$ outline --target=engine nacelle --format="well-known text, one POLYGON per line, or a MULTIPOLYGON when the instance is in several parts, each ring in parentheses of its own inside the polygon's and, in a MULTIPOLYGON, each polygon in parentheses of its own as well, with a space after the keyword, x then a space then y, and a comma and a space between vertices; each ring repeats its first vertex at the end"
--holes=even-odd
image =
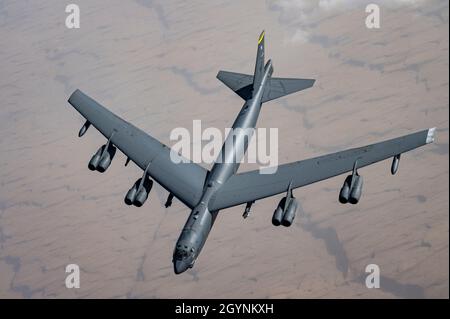
POLYGON ((348 176, 347 176, 342 187, 340 191, 339 197, 339 201, 343 204, 345 204, 349 202, 352 204, 356 204, 358 203, 362 193, 363 180, 362 176, 358 175, 354 176, 350 175, 348 176), (351 180, 354 179, 353 181, 351 180))
POLYGON ((291 226, 296 215, 296 211, 298 206, 298 203, 296 199, 295 198, 291 198, 290 202, 284 214, 282 221, 282 225, 286 227, 287 227, 291 226))
POLYGON ((352 204, 356 204, 359 202, 362 192, 363 180, 362 176, 356 175, 354 178, 353 186, 350 192, 349 199, 348 201, 352 204))
POLYGON ((129 190, 126 195, 124 200, 127 205, 133 205, 135 198, 136 198, 137 190, 140 184, 141 180, 142 179, 138 179, 129 190))
POLYGON ((137 207, 141 207, 146 201, 153 185, 153 181, 147 178, 146 177, 142 186, 140 185, 141 183, 142 178, 139 178, 130 189, 127 194, 124 201, 128 205, 134 205, 137 207))
POLYGON ((286 200, 286 197, 283 197, 280 201, 277 207, 274 212, 272 219, 272 224, 275 226, 280 226, 282 222, 284 214, 284 208, 286 200))
POLYGON ((339 202, 343 204, 345 204, 348 202, 350 194, 350 188, 352 177, 352 175, 348 175, 350 176, 347 176, 342 187, 340 191, 339 198, 339 202))
POLYGON ((141 188, 140 187, 137 191, 136 197, 134 201, 134 205, 137 207, 141 207, 146 201, 148 198, 150 192, 153 185, 153 181, 147 178, 146 178, 141 188))
POLYGON ((102 173, 106 171, 109 167, 115 155, 117 148, 111 144, 105 152, 104 151, 107 145, 103 145, 93 156, 90 161, 88 165, 88 168, 93 171, 96 170, 102 173))
POLYGON ((106 171, 109 167, 116 153, 116 147, 111 145, 112 146, 109 146, 107 150, 103 155, 100 160, 100 162, 97 168, 98 171, 102 173, 106 171))
POLYGON ((103 144, 103 146, 99 148, 99 149, 93 156, 90 161, 88 165, 88 168, 93 171, 95 171, 100 163, 101 155, 105 146, 103 144))

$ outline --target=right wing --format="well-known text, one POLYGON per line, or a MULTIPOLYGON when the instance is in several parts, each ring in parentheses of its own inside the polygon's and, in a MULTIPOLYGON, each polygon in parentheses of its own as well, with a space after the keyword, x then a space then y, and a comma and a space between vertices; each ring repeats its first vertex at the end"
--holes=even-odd
POLYGON ((166 146, 136 127, 117 116, 89 97, 77 89, 71 96, 68 101, 82 116, 102 133, 107 139, 111 139, 111 143, 118 148, 131 160, 135 163, 143 170, 147 169, 147 173, 162 186, 189 207, 193 208, 199 201, 203 191, 203 187, 208 171, 200 166, 185 159, 180 163, 176 163, 171 160, 171 150, 166 146))
POLYGON ((304 186, 348 172, 352 171, 355 161, 357 161, 357 169, 403 153, 419 147, 434 141, 434 137, 435 129, 433 128, 382 142, 318 157, 291 163, 280 165, 274 174, 261 174, 259 170, 251 171, 238 174, 231 177, 222 187, 218 192, 214 201, 209 207, 211 211, 218 210, 239 205, 282 193, 286 192, 290 184, 292 189, 304 186))

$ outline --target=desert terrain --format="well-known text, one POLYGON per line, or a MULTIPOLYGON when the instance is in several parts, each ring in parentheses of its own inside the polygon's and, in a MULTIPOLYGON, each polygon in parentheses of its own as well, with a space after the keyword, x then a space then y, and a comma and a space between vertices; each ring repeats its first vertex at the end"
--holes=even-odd
MULTIPOLYGON (((366 29, 365 1, 163 1, 75 0, 81 10, 81 29, 67 29, 64 0, 24 1, 0 0, 0 237, 0 298, 449 298, 449 88, 448 1, 438 0, 408 1, 381 1, 381 29, 366 29), (359 205, 341 205, 337 199, 344 175, 294 191, 301 205, 292 228, 273 227, 270 220, 281 195, 256 202, 248 219, 242 219, 243 206, 222 211, 194 268, 179 276, 174 275, 171 261, 174 245, 190 211, 177 199, 169 209, 163 207, 168 192, 157 185, 143 208, 127 207, 122 198, 142 172, 133 164, 124 167, 126 157, 119 152, 106 174, 88 171, 87 164, 92 155, 106 140, 92 127, 81 140, 76 136, 84 120, 66 101, 77 87, 117 114, 170 146, 169 133, 176 127, 192 128, 192 120, 201 119, 203 127, 229 128, 244 102, 215 78, 219 70, 253 73, 258 35, 266 30, 266 57, 274 60, 274 76, 316 78, 314 88, 264 104, 257 127, 279 128, 279 163, 285 163, 380 141, 437 126, 436 142, 403 155, 397 175, 391 176, 389 160, 360 170, 366 180, 359 205), (81 267, 81 288, 67 290, 65 266, 74 263, 81 267), (377 263, 381 273, 380 289, 369 289, 365 285, 365 266, 377 263)), ((255 169, 255 165, 243 164, 239 171, 255 169)))

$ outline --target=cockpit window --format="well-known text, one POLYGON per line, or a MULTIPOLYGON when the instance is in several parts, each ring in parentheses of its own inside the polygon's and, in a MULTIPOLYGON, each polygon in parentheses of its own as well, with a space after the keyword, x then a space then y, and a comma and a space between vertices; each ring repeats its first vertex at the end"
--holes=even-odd
POLYGON ((180 260, 187 258, 189 255, 189 248, 188 250, 187 246, 182 247, 184 248, 178 247, 177 248, 175 254, 175 259, 180 260))

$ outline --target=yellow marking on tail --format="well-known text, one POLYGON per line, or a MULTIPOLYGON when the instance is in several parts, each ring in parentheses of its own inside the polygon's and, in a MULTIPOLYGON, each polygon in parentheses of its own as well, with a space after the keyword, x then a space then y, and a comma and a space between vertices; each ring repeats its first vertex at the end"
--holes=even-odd
POLYGON ((261 42, 263 41, 265 35, 265 31, 263 31, 260 36, 258 41, 258 45, 262 43, 261 42))

